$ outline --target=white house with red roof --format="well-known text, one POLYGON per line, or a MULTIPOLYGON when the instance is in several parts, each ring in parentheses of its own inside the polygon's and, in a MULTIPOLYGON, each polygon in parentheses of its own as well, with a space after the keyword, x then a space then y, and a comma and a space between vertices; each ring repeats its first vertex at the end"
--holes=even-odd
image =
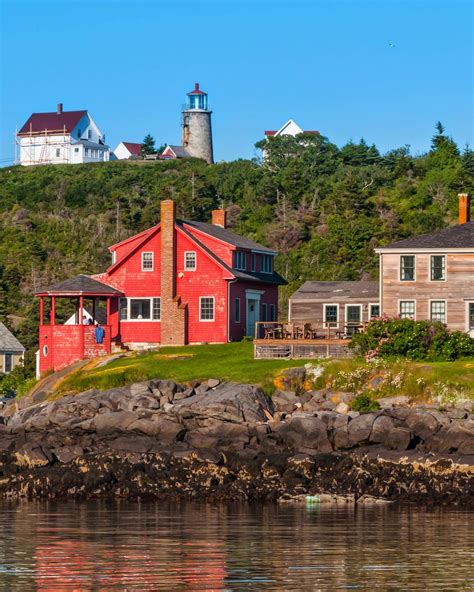
POLYGON ((59 103, 55 112, 39 113, 33 113, 17 133, 16 137, 17 153, 16 162, 24 166, 43 164, 69 164, 108 161, 110 156, 110 150, 105 141, 105 136, 98 127, 87 110, 71 111, 63 111, 63 105, 59 103))
POLYGON ((125 142, 121 141, 118 145, 113 152, 114 156, 120 160, 141 158, 141 149, 143 144, 139 143, 125 142))

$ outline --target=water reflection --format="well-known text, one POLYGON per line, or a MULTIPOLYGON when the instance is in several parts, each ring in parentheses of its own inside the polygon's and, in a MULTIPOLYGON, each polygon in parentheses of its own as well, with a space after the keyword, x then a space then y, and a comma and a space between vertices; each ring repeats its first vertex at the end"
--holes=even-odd
POLYGON ((3 534, 0 544, 0 590, 79 591, 122 590, 204 590, 208 591, 283 590, 421 590, 474 589, 474 537, 473 514, 463 511, 400 509, 391 506, 359 509, 314 507, 310 509, 295 507, 190 504, 86 503, 55 503, 22 502, 1 504, 0 527, 3 534))

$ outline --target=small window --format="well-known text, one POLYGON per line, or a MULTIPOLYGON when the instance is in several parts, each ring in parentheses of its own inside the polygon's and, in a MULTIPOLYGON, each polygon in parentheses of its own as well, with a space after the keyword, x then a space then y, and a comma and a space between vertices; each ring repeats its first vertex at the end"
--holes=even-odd
POLYGON ((200 321, 214 321, 214 297, 200 297, 200 321))
POLYGON ((272 273, 272 265, 273 257, 270 255, 262 255, 260 256, 261 264, 261 272, 264 273, 272 273))
POLYGON ((160 320, 161 318, 161 299, 159 298, 153 298, 153 302, 152 317, 153 320, 160 320))
POLYGON ((4 356, 4 367, 5 373, 9 373, 12 371, 13 367, 13 357, 12 353, 5 353, 4 356))
POLYGON ((48 356, 49 350, 47 345, 44 345, 43 348, 43 356, 46 357, 48 356))
POLYGON ((413 319, 415 318, 415 301, 400 301, 399 306, 399 310, 400 310, 399 314, 400 318, 404 318, 413 319))
POLYGON ((256 271, 256 255, 257 254, 253 253, 251 255, 251 271, 254 272, 256 271))
POLYGON ((79 148, 76 147, 74 150, 75 153, 78 153, 79 152, 79 148))
POLYGON ((274 304, 270 304, 269 307, 269 321, 275 321, 276 319, 275 310, 275 306, 274 304))
POLYGON ((130 319, 135 320, 151 320, 150 299, 148 298, 144 299, 130 299, 130 319))
POLYGON ((80 129, 78 129, 78 138, 80 139, 82 134, 82 130, 80 129))
POLYGON ((240 323, 241 321, 241 317, 240 298, 236 298, 235 301, 235 323, 240 323))
POLYGON ((112 263, 113 264, 117 263, 116 262, 116 251, 112 251, 111 255, 112 263))
POLYGON ((266 322, 268 320, 267 317, 267 305, 266 303, 262 303, 262 307, 261 312, 262 318, 260 319, 264 322, 266 322))
POLYGON ((400 256, 400 281, 415 281, 415 256, 410 255, 400 256))
POLYGON ((370 317, 371 319, 375 318, 380 317, 380 305, 376 304, 371 304, 370 307, 370 317))
POLYGON ((196 252, 185 252, 185 270, 190 271, 195 271, 196 269, 196 252))
POLYGON ((60 150, 58 147, 56 150, 56 157, 60 157, 60 150))
POLYGON ((325 310, 324 314, 325 322, 327 326, 336 326, 338 322, 338 305, 331 305, 329 304, 324 306, 324 310, 325 310))
POLYGON ((122 322, 122 320, 127 320, 128 318, 128 308, 127 299, 125 298, 120 298, 119 301, 119 318, 122 322))
POLYGON ((445 255, 434 255, 430 257, 430 275, 431 281, 443 281, 446 279, 445 272, 445 255))
POLYGON ((234 256, 234 265, 235 269, 242 270, 246 270, 246 253, 241 251, 235 251, 234 256))
POLYGON ((89 140, 92 138, 92 131, 89 129, 87 133, 87 136, 89 140))
POLYGON ((474 302, 469 302, 468 305, 468 331, 474 330, 474 302))
POLYGON ((142 255, 142 271, 153 271, 154 266, 153 265, 153 252, 143 252, 142 255))
POLYGON ((446 322, 446 301, 430 301, 430 319, 433 321, 438 321, 442 323, 446 322))

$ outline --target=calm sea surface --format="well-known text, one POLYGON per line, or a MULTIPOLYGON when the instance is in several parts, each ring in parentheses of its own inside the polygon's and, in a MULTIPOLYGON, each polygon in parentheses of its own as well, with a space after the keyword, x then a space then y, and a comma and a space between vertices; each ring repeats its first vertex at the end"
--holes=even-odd
POLYGON ((223 590, 236 591, 259 590, 441 590, 474 590, 474 514, 462 511, 411 509, 400 509, 392 506, 357 509, 318 507, 302 507, 150 503, 55 503, 33 502, 9 503, 1 502, 0 507, 0 590, 63 590, 88 591, 117 590, 223 590))

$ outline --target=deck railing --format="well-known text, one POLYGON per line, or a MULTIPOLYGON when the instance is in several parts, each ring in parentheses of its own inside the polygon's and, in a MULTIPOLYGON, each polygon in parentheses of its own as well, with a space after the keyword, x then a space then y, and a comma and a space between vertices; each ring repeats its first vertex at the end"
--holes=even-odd
POLYGON ((363 329, 363 325, 359 323, 328 323, 320 321, 290 322, 256 322, 255 339, 269 341, 298 341, 339 340, 350 339, 354 333, 361 331, 363 329))

